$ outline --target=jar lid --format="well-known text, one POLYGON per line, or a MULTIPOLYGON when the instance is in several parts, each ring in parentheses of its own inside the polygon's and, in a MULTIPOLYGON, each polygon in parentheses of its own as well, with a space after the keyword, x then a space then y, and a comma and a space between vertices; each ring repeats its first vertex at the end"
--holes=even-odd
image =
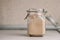
POLYGON ((39 9, 31 8, 26 11, 28 12, 38 12, 47 13, 47 10, 43 9, 39 9))

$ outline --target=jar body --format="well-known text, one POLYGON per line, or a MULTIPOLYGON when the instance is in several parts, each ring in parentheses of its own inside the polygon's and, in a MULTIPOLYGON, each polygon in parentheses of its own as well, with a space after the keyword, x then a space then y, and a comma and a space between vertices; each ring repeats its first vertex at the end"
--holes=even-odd
POLYGON ((43 16, 39 13, 40 14, 33 12, 31 12, 27 20, 28 22, 27 21, 28 29, 28 35, 33 36, 43 36, 45 33, 45 18, 43 18, 43 16))

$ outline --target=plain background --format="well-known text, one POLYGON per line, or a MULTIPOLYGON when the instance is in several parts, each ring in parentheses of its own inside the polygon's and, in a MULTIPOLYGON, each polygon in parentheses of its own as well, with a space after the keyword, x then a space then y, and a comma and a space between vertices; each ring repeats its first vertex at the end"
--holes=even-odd
MULTIPOLYGON (((38 9, 42 8, 41 9, 45 8, 48 12, 47 14, 52 16, 59 24, 60 26, 60 0, 0 0, 0 25, 26 25, 26 20, 24 20, 24 16, 25 17, 27 13, 26 10, 30 8, 34 8, 38 9)), ((49 21, 46 21, 48 25, 51 25, 47 22, 49 21)))

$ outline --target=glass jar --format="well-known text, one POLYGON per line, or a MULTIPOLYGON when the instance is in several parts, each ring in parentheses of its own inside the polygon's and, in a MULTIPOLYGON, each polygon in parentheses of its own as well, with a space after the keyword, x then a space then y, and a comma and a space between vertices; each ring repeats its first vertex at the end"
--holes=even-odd
POLYGON ((40 10, 34 9, 30 9, 28 10, 27 11, 27 15, 25 19, 27 18, 27 22, 28 30, 28 35, 31 36, 43 36, 45 33, 45 18, 42 11, 40 10))

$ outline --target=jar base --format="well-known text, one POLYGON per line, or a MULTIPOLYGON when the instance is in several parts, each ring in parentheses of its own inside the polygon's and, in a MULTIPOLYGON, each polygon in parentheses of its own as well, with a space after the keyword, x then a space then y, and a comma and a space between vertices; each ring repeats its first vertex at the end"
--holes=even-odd
POLYGON ((33 35, 29 34, 30 37, 43 37, 43 35, 33 35))

